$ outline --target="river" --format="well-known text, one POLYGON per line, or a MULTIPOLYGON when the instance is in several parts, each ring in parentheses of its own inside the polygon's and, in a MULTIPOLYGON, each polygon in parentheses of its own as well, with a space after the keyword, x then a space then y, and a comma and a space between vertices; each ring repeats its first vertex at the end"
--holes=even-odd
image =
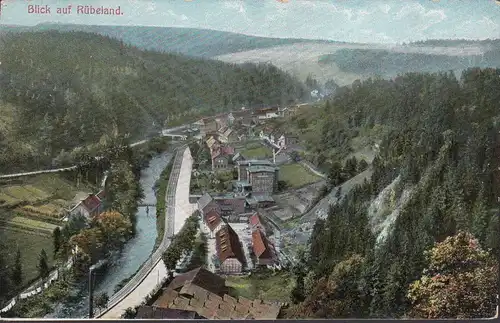
MULTIPOLYGON (((107 270, 96 279, 95 295, 105 292, 110 296, 114 293, 115 287, 124 279, 128 278, 136 272, 142 264, 146 261, 153 250, 154 245, 157 234, 156 227, 156 211, 155 207, 149 207, 149 214, 146 207, 140 207, 137 213, 136 234, 132 239, 128 241, 120 254, 113 260, 112 264, 108 266, 107 270)), ((87 284, 83 282, 78 288, 75 288, 73 295, 67 300, 57 305, 53 312, 45 317, 48 318, 84 318, 88 313, 88 291, 87 284)), ((153 158, 147 167, 141 171, 140 183, 144 192, 143 204, 156 204, 156 198, 153 188, 156 181, 173 156, 172 152, 166 152, 153 158)))

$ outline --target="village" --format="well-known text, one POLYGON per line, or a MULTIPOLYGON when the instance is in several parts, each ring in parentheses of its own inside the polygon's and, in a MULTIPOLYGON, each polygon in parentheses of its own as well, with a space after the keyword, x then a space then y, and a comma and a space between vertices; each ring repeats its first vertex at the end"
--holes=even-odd
POLYGON ((193 128, 199 131, 197 137, 198 153, 194 158, 198 168, 193 169, 191 199, 195 200, 203 220, 202 230, 208 237, 208 267, 213 272, 225 275, 232 275, 246 273, 263 266, 267 268, 280 269, 282 265, 288 261, 280 250, 280 235, 279 228, 273 220, 265 215, 265 209, 276 208, 277 204, 273 196, 287 186, 283 176, 280 172, 280 165, 292 165, 295 161, 290 155, 299 142, 298 136, 268 127, 267 120, 289 116, 296 108, 268 107, 251 111, 244 110, 202 119, 195 123, 193 128), (212 178, 201 183, 201 178, 206 178, 208 173, 212 178))
MULTIPOLYGON (((299 148, 299 141, 297 136, 269 127, 268 120, 293 113, 293 108, 272 107, 250 111, 234 112, 200 120, 192 125, 186 132, 197 139, 191 146, 194 161, 191 179, 190 202, 195 203, 201 217, 200 231, 207 239, 207 257, 205 266, 186 272, 179 265, 173 280, 163 288, 151 304, 138 307, 135 318, 236 319, 277 319, 288 303, 278 299, 249 298, 241 295, 232 282, 234 278, 258 275, 263 272, 277 272, 292 264, 292 260, 281 251, 280 228, 270 215, 271 211, 287 213, 274 199, 288 187, 286 173, 293 177, 310 176, 298 186, 308 186, 320 181, 321 177, 297 162, 299 157, 292 152, 299 148), (302 172, 294 172, 296 167, 302 167, 302 172), (292 171, 287 171, 286 166, 293 166, 292 171)), ((286 290, 290 286, 280 286, 286 290)))

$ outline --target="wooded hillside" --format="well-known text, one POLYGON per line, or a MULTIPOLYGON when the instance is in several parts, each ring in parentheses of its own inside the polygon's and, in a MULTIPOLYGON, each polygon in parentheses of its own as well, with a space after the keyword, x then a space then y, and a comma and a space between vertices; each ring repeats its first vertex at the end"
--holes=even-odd
MULTIPOLYGON (((498 255, 500 244, 499 212, 495 198, 500 195, 498 169, 499 165, 500 69, 468 69, 458 81, 452 73, 428 74, 408 74, 392 80, 370 80, 353 84, 352 88, 344 88, 319 111, 315 122, 319 139, 314 143, 316 152, 324 164, 355 137, 372 133, 381 137, 380 150, 372 164, 373 172, 372 179, 348 193, 339 205, 332 207, 326 220, 317 220, 310 242, 310 252, 305 256, 297 277, 304 287, 304 293, 295 295, 296 300, 304 300, 294 311, 291 317, 400 317, 416 312, 439 316, 486 317, 494 315, 495 297, 495 284, 484 280, 487 276, 494 282, 499 278, 472 272, 460 277, 470 283, 470 297, 481 297, 483 306, 476 310, 472 303, 462 304, 460 312, 440 312, 440 305, 429 309, 416 306, 408 296, 410 284, 421 278, 424 269, 431 265, 424 252, 431 249, 435 244, 461 231, 472 233, 481 247, 492 257, 498 255), (477 286, 489 286, 476 295, 477 286)), ((483 266, 475 262, 481 273, 490 272, 491 259, 483 266)), ((448 266, 450 260, 442 259, 448 266)))
POLYGON ((143 51, 107 37, 91 33, 50 31, 44 32, 9 33, 1 35, 0 58, 0 169, 40 158, 46 162, 62 151, 105 140, 107 136, 130 134, 131 138, 141 138, 154 129, 158 130, 167 122, 180 122, 191 116, 202 113, 212 113, 244 105, 284 103, 296 99, 304 99, 307 95, 301 83, 271 65, 257 65, 249 64, 238 66, 210 60, 193 59, 177 55, 143 51))

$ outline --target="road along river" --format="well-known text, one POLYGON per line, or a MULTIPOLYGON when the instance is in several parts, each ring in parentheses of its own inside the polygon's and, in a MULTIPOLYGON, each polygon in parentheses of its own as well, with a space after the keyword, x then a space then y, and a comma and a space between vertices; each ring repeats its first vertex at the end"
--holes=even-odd
MULTIPOLYGON (((105 292, 111 297, 114 293, 116 286, 124 279, 128 278, 136 272, 139 268, 149 257, 153 249, 157 233, 156 228, 156 211, 155 207, 149 207, 149 213, 146 207, 140 207, 136 215, 137 219, 136 226, 136 234, 132 239, 128 241, 120 254, 102 275, 96 279, 96 284, 95 295, 105 292)), ((144 192, 143 204, 151 204, 156 205, 156 198, 153 188, 156 181, 173 156, 173 151, 169 151, 155 157, 150 161, 149 166, 141 171, 140 183, 144 192)), ((88 312, 88 290, 86 284, 82 284, 70 299, 64 301, 55 308, 54 312, 46 316, 48 318, 82 318, 87 316, 88 312)))

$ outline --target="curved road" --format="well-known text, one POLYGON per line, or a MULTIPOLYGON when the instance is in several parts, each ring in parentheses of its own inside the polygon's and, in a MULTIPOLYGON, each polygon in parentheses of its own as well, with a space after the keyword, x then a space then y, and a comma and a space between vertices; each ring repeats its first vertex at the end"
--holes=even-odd
POLYGON ((119 291, 111 297, 107 309, 95 316, 99 318, 120 318, 126 308, 135 306, 141 303, 142 301, 166 275, 167 271, 161 257, 170 244, 170 238, 174 235, 175 211, 175 207, 176 193, 185 153, 189 149, 185 144, 177 149, 167 189, 166 198, 166 206, 165 229, 163 238, 157 249, 145 263, 141 267, 137 274, 119 291), (137 290, 137 295, 130 295, 137 290))

